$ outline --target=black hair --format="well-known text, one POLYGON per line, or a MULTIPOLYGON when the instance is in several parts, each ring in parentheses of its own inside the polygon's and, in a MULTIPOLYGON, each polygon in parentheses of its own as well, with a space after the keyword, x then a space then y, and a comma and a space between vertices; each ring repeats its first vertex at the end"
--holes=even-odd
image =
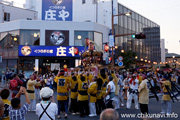
POLYGON ((10 91, 9 90, 5 88, 6 89, 1 90, 1 94, 0 95, 2 99, 7 99, 9 97, 10 91))
POLYGON ((85 81, 85 78, 82 74, 80 77, 81 81, 85 81))
POLYGON ((112 81, 113 79, 113 78, 110 74, 108 77, 109 81, 112 81))
POLYGON ((95 76, 94 79, 94 81, 97 81, 97 76, 95 76))
POLYGON ((17 75, 18 74, 13 74, 12 76, 14 79, 17 75))
POLYGON ((78 79, 76 78, 78 77, 74 76, 71 78, 75 81, 78 79))
POLYGON ((71 74, 72 75, 74 75, 73 71, 71 74))
POLYGON ((103 82, 101 78, 98 78, 97 81, 98 86, 98 90, 102 90, 101 89, 103 82))
POLYGON ((14 107, 14 109, 19 107, 20 102, 20 98, 13 98, 11 101, 11 105, 13 109, 14 107))
POLYGON ((100 70, 100 74, 103 79, 107 78, 106 77, 105 73, 105 69, 101 69, 103 70, 100 70))
POLYGON ((42 101, 46 101, 50 100, 51 97, 47 97, 49 98, 41 98, 44 100, 42 101))

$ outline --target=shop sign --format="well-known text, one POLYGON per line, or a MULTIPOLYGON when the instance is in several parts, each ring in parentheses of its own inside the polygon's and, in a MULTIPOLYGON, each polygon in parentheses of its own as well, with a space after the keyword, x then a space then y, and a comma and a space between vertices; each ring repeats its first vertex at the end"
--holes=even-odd
POLYGON ((27 46, 19 45, 19 56, 33 56, 48 57, 48 56, 51 57, 51 56, 54 57, 80 57, 79 54, 75 54, 75 52, 74 52, 76 48, 78 48, 78 51, 82 53, 84 52, 84 47, 82 46, 75 46, 77 47, 72 46, 27 46))
POLYGON ((72 13, 73 7, 73 1, 71 0, 42 0, 42 20, 53 21, 72 21, 73 11, 72 13))

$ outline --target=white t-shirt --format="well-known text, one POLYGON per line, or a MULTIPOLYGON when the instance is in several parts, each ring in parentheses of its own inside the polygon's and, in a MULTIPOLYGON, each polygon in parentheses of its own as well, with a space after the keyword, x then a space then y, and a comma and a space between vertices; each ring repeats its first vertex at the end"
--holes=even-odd
MULTIPOLYGON (((130 84, 129 84, 130 88, 134 90, 137 89, 138 89, 139 84, 139 80, 137 79, 135 79, 134 82, 133 82, 130 84), (135 86, 134 84, 135 81, 135 86)), ((129 79, 129 83, 130 82, 131 79, 129 79)))
MULTIPOLYGON (((106 94, 108 91, 109 85, 111 90, 110 89, 111 94, 113 91, 115 94, 115 89, 116 89, 115 85, 113 81, 110 81, 107 85, 106 94)), ((107 95, 106 98, 107 101, 110 97, 110 95, 107 95)), ((110 99, 113 100, 114 100, 114 98, 110 99)))
MULTIPOLYGON (((54 120, 55 120, 55 115, 57 115, 58 111, 57 104, 55 103, 51 103, 47 109, 46 111, 50 117, 54 120)), ((44 111, 39 102, 37 105, 36 103, 36 116, 37 114, 39 118, 42 113, 44 111)), ((40 120, 50 120, 50 119, 45 112, 44 112, 40 120)), ((48 104, 50 103, 48 102, 46 102, 42 101, 41 103, 44 108, 45 109, 48 104)))

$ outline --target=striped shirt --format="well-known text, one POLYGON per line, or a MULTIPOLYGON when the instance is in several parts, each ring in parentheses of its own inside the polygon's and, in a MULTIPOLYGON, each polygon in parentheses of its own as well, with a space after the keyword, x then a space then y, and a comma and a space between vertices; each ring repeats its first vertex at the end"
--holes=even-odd
POLYGON ((10 106, 9 114, 10 120, 25 120, 25 114, 27 113, 29 105, 30 104, 26 103, 19 109, 14 109, 11 107, 10 106))

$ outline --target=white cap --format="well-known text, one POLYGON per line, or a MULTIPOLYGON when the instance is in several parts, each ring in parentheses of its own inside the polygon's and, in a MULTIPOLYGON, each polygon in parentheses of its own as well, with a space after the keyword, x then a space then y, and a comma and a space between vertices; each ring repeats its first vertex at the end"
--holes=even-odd
POLYGON ((45 88, 42 88, 40 92, 40 96, 43 98, 48 98, 52 96, 53 96, 53 90, 48 87, 43 87, 45 88))

